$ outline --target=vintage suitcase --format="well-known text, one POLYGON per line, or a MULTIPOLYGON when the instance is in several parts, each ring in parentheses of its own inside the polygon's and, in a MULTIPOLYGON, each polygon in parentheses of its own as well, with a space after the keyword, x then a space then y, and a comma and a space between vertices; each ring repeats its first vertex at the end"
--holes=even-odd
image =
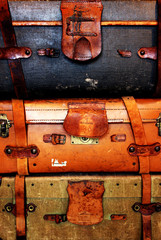
POLYGON ((26 239, 33 240, 45 239, 60 240, 79 240, 83 239, 88 240, 95 240, 99 239, 106 240, 137 240, 146 239, 160 240, 161 230, 161 176, 159 175, 152 175, 151 178, 152 183, 151 204, 147 205, 141 205, 141 176, 126 175, 84 176, 61 176, 25 177, 24 184, 27 194, 23 194, 24 187, 18 188, 17 186, 21 180, 18 176, 14 177, 3 177, 1 182, 0 191, 0 238, 4 240, 15 240, 19 236, 26 236, 26 239), (146 233, 150 234, 147 239, 146 233), (25 204, 25 209, 21 207, 25 204), (147 223, 145 219, 149 220, 147 223))
POLYGON ((161 157, 160 153, 161 149, 161 99, 138 99, 136 100, 132 97, 124 97, 121 99, 94 99, 92 100, 84 99, 24 101, 20 100, 4 101, 0 101, 0 123, 1 136, 0 141, 1 145, 0 154, 0 173, 17 173, 21 174, 38 173, 79 172, 141 172, 161 172, 161 157))
POLYGON ((160 6, 160 0, 158 2, 154 1, 101 1, 90 1, 82 2, 82 0, 76 1, 76 6, 74 1, 32 1, 10 1, 9 4, 12 20, 7 7, 7 0, 0 0, 0 23, 2 35, 0 33, 0 44, 1 48, 0 65, 0 96, 1 100, 15 98, 15 93, 18 98, 51 98, 56 97, 60 98, 69 97, 116 97, 124 95, 133 95, 137 97, 145 97, 160 96, 161 83, 160 64, 160 6), (158 64, 156 60, 157 54, 157 41, 158 43, 158 64), (7 61, 8 58, 11 74, 10 73, 7 61), (101 19, 102 5, 103 7, 103 13, 101 19), (21 60, 13 58, 27 58, 21 60), (89 61, 81 61, 85 59, 89 61), (102 27, 100 30, 100 23, 102 27), (16 44, 15 35, 17 40, 16 44), (12 80, 14 84, 13 88, 12 80))

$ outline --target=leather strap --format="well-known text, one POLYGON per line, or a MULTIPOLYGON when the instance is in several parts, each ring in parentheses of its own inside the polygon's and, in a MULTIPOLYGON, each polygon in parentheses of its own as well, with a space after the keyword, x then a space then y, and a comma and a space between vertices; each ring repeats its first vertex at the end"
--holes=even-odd
POLYGON ((16 207, 16 229, 17 237, 22 237, 26 235, 25 218, 25 177, 23 176, 19 176, 17 175, 15 179, 15 189, 16 207))
MULTIPOLYGON (((122 97, 123 101, 126 107, 130 120, 136 144, 141 145, 147 145, 147 142, 146 137, 139 110, 136 103, 135 99, 132 97, 122 97)), ((140 171, 142 179, 142 204, 147 204, 151 203, 151 177, 149 173, 149 156, 143 157, 139 156, 140 171)), ((143 240, 151 240, 151 215, 147 216, 146 216, 142 214, 143 234, 143 240)))
MULTIPOLYGON (((16 38, 13 26, 12 25, 12 21, 7 0, 0 0, 0 27, 2 34, 5 46, 6 47, 16 47, 17 45, 16 38)), ((10 70, 15 92, 17 98, 27 98, 27 90, 25 82, 24 76, 20 59, 15 59, 17 60, 8 60, 10 70)))
POLYGON ((158 0, 158 45, 157 50, 158 48, 157 52, 158 50, 157 54, 158 58, 158 80, 156 90, 154 96, 157 97, 161 97, 161 0, 158 0))
MULTIPOLYGON (((15 132, 16 142, 17 147, 26 147, 27 145, 27 138, 26 131, 25 116, 23 100, 12 100, 13 115, 14 125, 15 132)), ((19 175, 27 175, 29 174, 28 169, 28 159, 26 158, 20 159, 22 158, 17 158, 17 170, 19 175)))
MULTIPOLYGON (((139 145, 147 145, 147 142, 146 137, 139 110, 138 109, 135 99, 132 97, 124 97, 122 98, 127 110, 131 123, 131 125, 135 140, 135 143, 139 145)), ((149 157, 141 157, 140 155, 139 159, 140 169, 140 173, 149 173, 149 157)))

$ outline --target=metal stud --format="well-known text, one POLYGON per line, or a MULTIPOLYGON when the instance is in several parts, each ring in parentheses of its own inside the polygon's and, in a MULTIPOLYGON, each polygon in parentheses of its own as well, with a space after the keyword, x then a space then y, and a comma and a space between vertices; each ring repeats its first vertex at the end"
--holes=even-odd
POLYGON ((135 148, 134 147, 131 147, 129 148, 129 152, 132 152, 130 153, 135 152, 135 148))

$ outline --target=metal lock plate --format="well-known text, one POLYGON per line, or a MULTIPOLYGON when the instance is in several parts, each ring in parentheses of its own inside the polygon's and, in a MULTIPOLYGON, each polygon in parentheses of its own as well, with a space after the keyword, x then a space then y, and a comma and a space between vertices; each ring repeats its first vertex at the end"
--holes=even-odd
POLYGON ((158 118, 156 120, 156 125, 158 128, 158 135, 161 136, 161 113, 160 113, 158 118))
POLYGON ((81 145, 79 144, 90 145, 99 144, 99 139, 97 138, 91 138, 81 137, 71 136, 71 144, 81 145))
POLYGON ((11 123, 10 122, 7 118, 7 115, 5 114, 0 114, 0 137, 5 138, 9 136, 9 128, 11 127, 11 123))

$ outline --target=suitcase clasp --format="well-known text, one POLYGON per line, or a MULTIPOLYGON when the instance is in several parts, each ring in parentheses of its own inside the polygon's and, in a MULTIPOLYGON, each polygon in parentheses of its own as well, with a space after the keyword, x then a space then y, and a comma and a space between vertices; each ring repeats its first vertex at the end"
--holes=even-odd
POLYGON ((156 125, 158 128, 158 135, 161 136, 161 113, 160 113, 158 118, 156 120, 156 125))
POLYGON ((7 115, 5 114, 0 114, 0 137, 5 138, 9 136, 9 128, 11 127, 11 123, 10 122, 7 118, 7 115))

